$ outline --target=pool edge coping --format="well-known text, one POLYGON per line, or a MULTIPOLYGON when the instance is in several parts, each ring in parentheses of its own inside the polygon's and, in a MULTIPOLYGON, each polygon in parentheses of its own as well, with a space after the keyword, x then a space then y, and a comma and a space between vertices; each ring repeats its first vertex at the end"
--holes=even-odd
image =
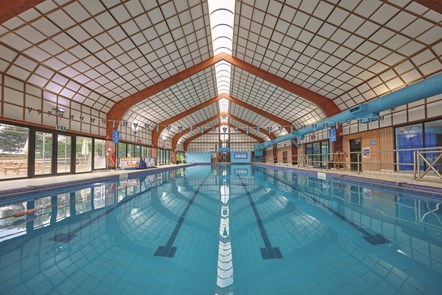
POLYGON ((360 176, 348 175, 335 172, 325 171, 318 171, 301 169, 296 167, 288 167, 274 166, 270 164, 258 163, 255 162, 251 165, 262 167, 283 171, 290 172, 294 172, 319 179, 322 179, 318 176, 318 172, 326 175, 326 180, 348 180, 357 183, 372 184, 370 185, 384 186, 404 190, 411 190, 414 192, 422 192, 432 194, 434 194, 436 198, 442 195, 442 188, 434 186, 426 185, 422 185, 403 182, 397 182, 390 180, 382 180, 360 176))
MULTIPOLYGON (((172 170, 194 166, 196 164, 182 164, 184 165, 151 168, 136 170, 116 170, 122 173, 118 173, 90 178, 59 182, 52 184, 31 185, 19 188, 15 188, 3 190, 0 190, 0 200, 8 198, 12 198, 22 194, 33 192, 39 193, 47 190, 56 189, 62 189, 72 187, 77 185, 81 185, 120 178, 122 174, 123 175, 127 174, 127 178, 132 178, 137 176, 141 174, 150 175, 172 170)), ((92 176, 94 174, 89 174, 92 176)))

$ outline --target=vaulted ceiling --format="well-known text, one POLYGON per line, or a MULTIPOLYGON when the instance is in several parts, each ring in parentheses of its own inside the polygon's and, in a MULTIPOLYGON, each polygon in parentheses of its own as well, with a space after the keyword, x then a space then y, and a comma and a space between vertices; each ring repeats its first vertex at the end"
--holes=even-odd
MULTIPOLYGON (((110 120, 123 120, 151 126, 168 124, 172 129, 161 132, 164 138, 171 140, 179 133, 178 126, 194 126, 221 113, 219 100, 226 99, 232 126, 273 126, 271 137, 286 134, 287 128, 280 131, 277 127, 286 121, 295 128, 313 123, 340 111, 390 92, 442 71, 442 5, 440 1, 376 0, 259 0, 235 1, 233 33, 231 54, 221 56, 213 53, 208 1, 86 0, 0 1, 0 71, 77 102, 107 113, 110 120), (230 89, 227 95, 218 94, 216 63, 221 60, 230 64, 230 89), (208 104, 213 97, 219 99, 208 104)), ((222 122, 219 116, 204 126, 210 128, 222 122)), ((253 134, 265 140, 270 136, 262 133, 253 134)), ((183 139, 190 138, 188 133, 183 139)))

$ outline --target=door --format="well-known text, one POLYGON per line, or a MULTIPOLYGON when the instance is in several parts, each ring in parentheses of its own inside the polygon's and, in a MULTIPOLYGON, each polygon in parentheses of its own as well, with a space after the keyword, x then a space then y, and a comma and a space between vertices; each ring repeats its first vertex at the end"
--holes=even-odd
POLYGON ((71 171, 71 140, 72 140, 71 136, 59 134, 57 136, 57 173, 70 173, 71 171))
POLYGON ((34 175, 39 175, 52 174, 53 152, 53 134, 51 133, 40 131, 35 131, 35 150, 34 171, 34 175))
POLYGON ((362 160, 361 149, 361 139, 352 139, 354 140, 350 140, 350 162, 351 160, 350 169, 353 171, 361 171, 361 165, 360 161, 362 160))

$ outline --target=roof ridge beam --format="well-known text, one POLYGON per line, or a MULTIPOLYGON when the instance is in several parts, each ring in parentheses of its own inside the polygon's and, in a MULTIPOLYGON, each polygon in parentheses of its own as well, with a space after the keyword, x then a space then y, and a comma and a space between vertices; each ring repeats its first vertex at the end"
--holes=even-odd
MULTIPOLYGON (((211 129, 207 129, 202 133, 197 134, 185 140, 183 144, 183 150, 186 151, 188 146, 190 143, 190 142, 199 137, 211 131, 211 129)), ((239 131, 244 134, 245 134, 250 137, 255 139, 259 142, 263 142, 265 141, 261 138, 253 134, 248 133, 245 131, 239 128, 238 127, 238 131, 239 131)), ((216 127, 219 127, 223 125, 226 125, 232 128, 237 128, 236 126, 229 123, 219 123, 211 128, 216 127)))
MULTIPOLYGON (((227 116, 241 123, 250 127, 255 127, 254 125, 249 122, 228 113, 221 113, 217 115, 216 115, 201 122, 192 127, 197 128, 202 126, 213 120, 222 116, 227 116)), ((178 144, 179 139, 186 134, 190 132, 190 128, 187 128, 180 133, 175 134, 173 138, 172 139, 172 150, 175 151, 178 144)), ((266 130, 261 130, 261 132, 271 139, 275 139, 277 137, 272 133, 271 133, 266 130)))

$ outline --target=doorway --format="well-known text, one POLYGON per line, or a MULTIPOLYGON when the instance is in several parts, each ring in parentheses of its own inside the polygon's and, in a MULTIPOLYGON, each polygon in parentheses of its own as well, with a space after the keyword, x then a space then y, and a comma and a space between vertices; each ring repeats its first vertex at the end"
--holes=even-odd
POLYGON ((357 139, 350 140, 350 162, 351 160, 350 169, 352 171, 361 171, 361 163, 360 163, 362 159, 361 156, 361 138, 357 139))

